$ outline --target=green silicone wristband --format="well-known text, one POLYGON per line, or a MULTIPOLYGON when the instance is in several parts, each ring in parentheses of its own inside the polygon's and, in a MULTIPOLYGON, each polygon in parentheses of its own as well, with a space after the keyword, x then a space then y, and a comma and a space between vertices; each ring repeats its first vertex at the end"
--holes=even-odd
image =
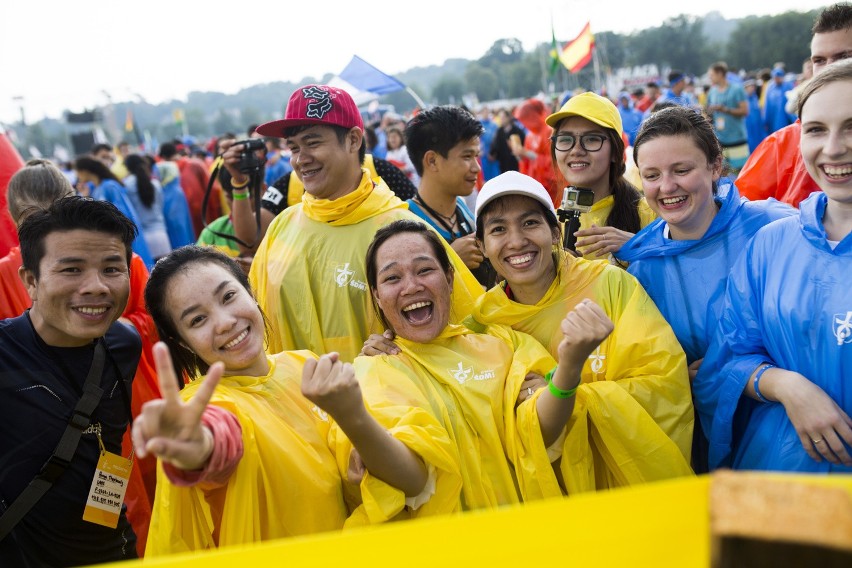
POLYGON ((550 371, 549 371, 545 377, 548 384, 548 391, 555 397, 561 399, 567 399, 575 395, 581 383, 569 390, 562 390, 554 384, 552 378, 556 371, 557 367, 555 367, 550 371))

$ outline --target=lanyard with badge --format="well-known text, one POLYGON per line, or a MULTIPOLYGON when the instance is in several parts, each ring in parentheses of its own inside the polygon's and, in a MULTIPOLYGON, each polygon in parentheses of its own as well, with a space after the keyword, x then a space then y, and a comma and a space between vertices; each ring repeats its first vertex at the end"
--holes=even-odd
MULTIPOLYGON (((4 538, 37 503, 71 464, 83 433, 89 426, 92 414, 99 404, 103 394, 101 383, 107 350, 100 339, 95 346, 92 363, 83 386, 82 394, 54 451, 35 477, 0 517, 0 541, 4 538)), ((101 454, 83 516, 84 520, 114 528, 117 524, 132 465, 132 459, 126 459, 106 451, 100 436, 97 431, 101 454)))

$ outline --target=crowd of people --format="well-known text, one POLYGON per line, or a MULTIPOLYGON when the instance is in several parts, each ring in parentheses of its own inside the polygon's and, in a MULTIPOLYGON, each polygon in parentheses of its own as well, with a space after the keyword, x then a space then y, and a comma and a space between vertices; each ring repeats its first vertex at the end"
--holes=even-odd
POLYGON ((31 160, 8 182, 7 201, 21 243, 0 261, 0 456, 0 565, 67 566, 206 549, 522 503, 705 473, 718 468, 852 474, 852 288, 843 283, 852 270, 852 61, 852 5, 840 2, 821 11, 812 30, 813 77, 796 88, 793 111, 786 106, 782 71, 770 70, 760 117, 765 140, 757 144, 746 134, 752 95, 721 61, 710 67, 706 99, 693 96, 684 73, 672 72, 666 92, 620 93, 617 102, 594 92, 575 93, 555 108, 536 98, 497 113, 499 125, 453 104, 424 109, 408 119, 386 114, 376 132, 344 89, 307 84, 292 92, 282 119, 249 127, 247 139, 223 135, 209 158, 177 143, 162 144, 155 156, 99 144, 64 172, 46 160, 31 160))

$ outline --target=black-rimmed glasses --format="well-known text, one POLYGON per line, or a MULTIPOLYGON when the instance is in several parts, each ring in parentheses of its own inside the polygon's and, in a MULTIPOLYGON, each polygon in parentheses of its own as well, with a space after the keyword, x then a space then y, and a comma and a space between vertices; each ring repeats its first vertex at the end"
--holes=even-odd
POLYGON ((579 139, 580 144, 583 149, 589 152, 595 152, 601 149, 607 137, 600 134, 586 134, 578 136, 570 134, 559 134, 550 137, 550 139, 555 146, 556 150, 566 152, 572 150, 579 139))

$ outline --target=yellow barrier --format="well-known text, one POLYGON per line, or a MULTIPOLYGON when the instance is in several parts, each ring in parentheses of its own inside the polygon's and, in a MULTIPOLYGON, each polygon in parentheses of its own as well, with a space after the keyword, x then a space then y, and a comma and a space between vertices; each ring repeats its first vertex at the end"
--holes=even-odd
MULTIPOLYGON (((337 566, 343 568, 359 566, 400 568, 463 566, 472 568, 511 565, 528 567, 573 566, 606 566, 704 568, 710 567, 710 531, 709 510, 710 476, 699 476, 598 493, 593 493, 489 511, 477 511, 454 516, 396 523, 362 529, 268 542, 263 544, 143 560, 144 567, 217 568, 279 566, 337 566)), ((852 495, 852 476, 814 476, 771 474, 738 474, 780 481, 841 487, 852 495)), ((139 563, 123 563, 109 565, 115 568, 132 568, 139 563)))
MULTIPOLYGON (((446 566, 499 566, 521 562, 525 565, 550 566, 554 564, 597 566, 645 566, 666 567, 709 566, 708 477, 645 485, 641 487, 540 502, 498 510, 470 512, 461 515, 404 522, 337 533, 290 539, 203 553, 185 554, 143 561, 145 566, 179 566, 183 568, 219 568, 239 566, 324 566, 417 567, 442 568, 446 566)), ((121 563, 112 566, 130 568, 135 564, 121 563)))

